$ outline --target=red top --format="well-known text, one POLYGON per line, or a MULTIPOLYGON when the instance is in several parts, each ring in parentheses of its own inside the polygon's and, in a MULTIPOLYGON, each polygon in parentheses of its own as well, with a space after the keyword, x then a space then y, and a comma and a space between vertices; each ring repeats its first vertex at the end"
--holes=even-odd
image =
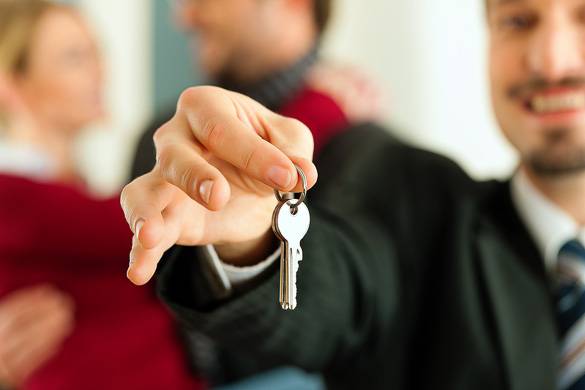
POLYGON ((14 176, 0 175, 0 277, 0 297, 19 288, 44 283, 50 283, 71 296, 76 304, 76 320, 74 332, 65 342, 59 354, 27 381, 25 389, 196 389, 204 386, 191 376, 171 317, 157 300, 151 286, 143 288, 133 287, 124 276, 131 244, 131 235, 117 199, 97 200, 72 187, 55 184, 43 184, 14 176))
MULTIPOLYGON (((118 199, 96 200, 80 190, 67 185, 36 182, 19 177, 0 174, 0 299, 8 293, 27 286, 50 283, 70 295, 76 303, 76 324, 72 335, 66 340, 60 353, 28 380, 24 389, 60 390, 123 389, 196 389, 204 387, 203 382, 190 376, 173 320, 156 298, 151 286, 139 288, 132 285, 124 278, 131 244, 131 233, 124 219, 118 199)), ((281 110, 281 114, 301 120, 313 131, 317 153, 333 134, 347 125, 346 116, 332 99, 319 92, 305 88, 281 110)))
POLYGON ((329 96, 316 90, 309 88, 304 88, 298 93, 296 97, 282 107, 278 114, 297 119, 304 123, 312 132, 314 139, 316 156, 320 151, 334 135, 348 126, 349 122, 347 117, 338 104, 329 96))

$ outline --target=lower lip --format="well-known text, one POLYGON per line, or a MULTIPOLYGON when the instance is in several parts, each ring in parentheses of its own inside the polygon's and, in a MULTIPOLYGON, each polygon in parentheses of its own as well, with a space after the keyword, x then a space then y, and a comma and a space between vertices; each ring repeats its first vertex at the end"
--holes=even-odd
POLYGON ((570 110, 548 113, 537 113, 533 111, 526 107, 524 107, 524 111, 526 112, 533 118, 543 125, 568 124, 575 121, 581 117, 585 116, 585 109, 580 109, 570 110))

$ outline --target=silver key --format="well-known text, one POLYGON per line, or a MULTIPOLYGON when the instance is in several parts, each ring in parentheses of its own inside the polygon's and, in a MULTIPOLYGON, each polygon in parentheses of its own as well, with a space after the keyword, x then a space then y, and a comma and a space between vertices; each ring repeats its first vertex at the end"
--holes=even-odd
POLYGON ((300 242, 306 234, 309 228, 310 222, 310 215, 307 207, 303 202, 297 205, 297 200, 289 200, 279 204, 274 212, 273 219, 273 229, 278 238, 281 240, 280 289, 279 299, 281 306, 284 310, 294 310, 297 305, 297 288, 296 283, 299 264, 303 257, 300 242))

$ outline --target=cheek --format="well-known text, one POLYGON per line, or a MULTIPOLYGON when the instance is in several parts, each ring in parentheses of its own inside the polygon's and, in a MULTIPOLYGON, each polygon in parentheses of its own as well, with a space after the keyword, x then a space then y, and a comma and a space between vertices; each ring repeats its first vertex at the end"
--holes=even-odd
POLYGON ((37 77, 26 85, 25 91, 26 99, 29 103, 33 111, 45 116, 52 116, 54 112, 64 111, 61 107, 66 105, 70 99, 66 99, 67 93, 64 93, 64 89, 59 78, 53 77, 37 77))
POLYGON ((515 52, 505 45, 491 43, 489 50, 489 56, 488 60, 490 84, 490 89, 493 111, 503 135, 518 149, 522 149, 522 145, 526 143, 526 134, 523 134, 524 126, 521 119, 524 114, 516 102, 508 97, 508 89, 522 80, 523 76, 518 65, 519 61, 515 52))
MULTIPOLYGON (((230 49, 238 46, 247 40, 247 36, 258 33, 254 29, 258 28, 257 13, 257 5, 243 1, 230 1, 220 6, 224 2, 215 0, 210 1, 217 1, 218 6, 213 13, 213 23, 215 27, 215 32, 219 40, 230 49)), ((260 34, 264 33, 261 30, 260 34)))
POLYGON ((508 57, 508 55, 503 49, 496 45, 492 45, 490 49, 489 60, 489 69, 491 85, 493 92, 500 95, 504 92, 502 90, 510 77, 511 67, 511 61, 508 57))
POLYGON ((71 73, 60 77, 57 75, 42 82, 38 82, 35 86, 33 101, 36 102, 37 111, 47 118, 57 123, 68 124, 72 124, 76 126, 83 126, 86 122, 94 120, 101 115, 103 110, 100 91, 99 84, 86 75, 78 75, 71 73))
POLYGON ((500 110, 507 113, 515 112, 519 114, 523 112, 522 107, 508 96, 510 88, 526 81, 528 73, 522 66, 522 62, 521 51, 516 47, 509 45, 501 45, 494 44, 490 45, 489 60, 490 87, 492 100, 497 115, 500 110))
POLYGON ((501 125, 503 125, 502 120, 506 118, 502 116, 506 108, 506 90, 507 86, 505 61, 497 54, 497 48, 492 47, 490 51, 489 62, 489 71, 490 91, 493 108, 496 116, 501 125))
POLYGON ((82 109, 88 103, 90 91, 89 84, 89 80, 82 77, 76 77, 73 73, 64 77, 53 79, 47 86, 47 90, 53 95, 55 107, 61 111, 65 109, 66 105, 70 107, 68 111, 73 111, 82 109))
POLYGON ((234 27, 229 17, 222 17, 221 14, 216 14, 215 12, 207 16, 205 23, 200 25, 198 31, 200 34, 200 43, 203 48, 207 47, 212 49, 213 52, 222 52, 229 46, 232 35, 234 35, 234 27))

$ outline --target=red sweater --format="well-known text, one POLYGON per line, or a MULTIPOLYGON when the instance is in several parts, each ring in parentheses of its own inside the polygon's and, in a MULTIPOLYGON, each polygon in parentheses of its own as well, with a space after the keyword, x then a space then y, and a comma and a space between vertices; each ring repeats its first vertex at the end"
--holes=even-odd
POLYGON ((308 88, 303 88, 292 100, 287 103, 279 110, 279 114, 299 120, 312 130, 315 146, 315 157, 320 151, 335 134, 344 129, 350 124, 347 117, 338 104, 329 96, 321 92, 308 88))
MULTIPOLYGON (((174 324, 170 316, 157 300, 150 286, 139 288, 130 284, 124 277, 131 245, 131 234, 123 217, 118 199, 96 200, 79 190, 66 185, 41 183, 18 177, 0 174, 0 298, 17 289, 42 283, 50 283, 72 296, 76 304, 76 324, 73 334, 66 340, 60 353, 29 379, 24 388, 29 390, 106 389, 196 389, 205 386, 202 382, 190 376, 174 324)), ((347 125, 346 117, 334 101, 320 92, 304 89, 280 110, 281 114, 301 120, 313 131, 317 153, 333 134, 347 125)))
POLYGON ((29 379, 24 388, 29 389, 201 389, 203 384, 190 376, 173 320, 156 298, 151 287, 139 288, 132 286, 124 277, 131 245, 131 233, 126 224, 117 198, 99 201, 72 187, 55 184, 43 184, 14 176, 0 175, 0 297, 20 288, 48 282, 70 295, 76 303, 76 322, 74 332, 65 342, 59 354, 29 379))

